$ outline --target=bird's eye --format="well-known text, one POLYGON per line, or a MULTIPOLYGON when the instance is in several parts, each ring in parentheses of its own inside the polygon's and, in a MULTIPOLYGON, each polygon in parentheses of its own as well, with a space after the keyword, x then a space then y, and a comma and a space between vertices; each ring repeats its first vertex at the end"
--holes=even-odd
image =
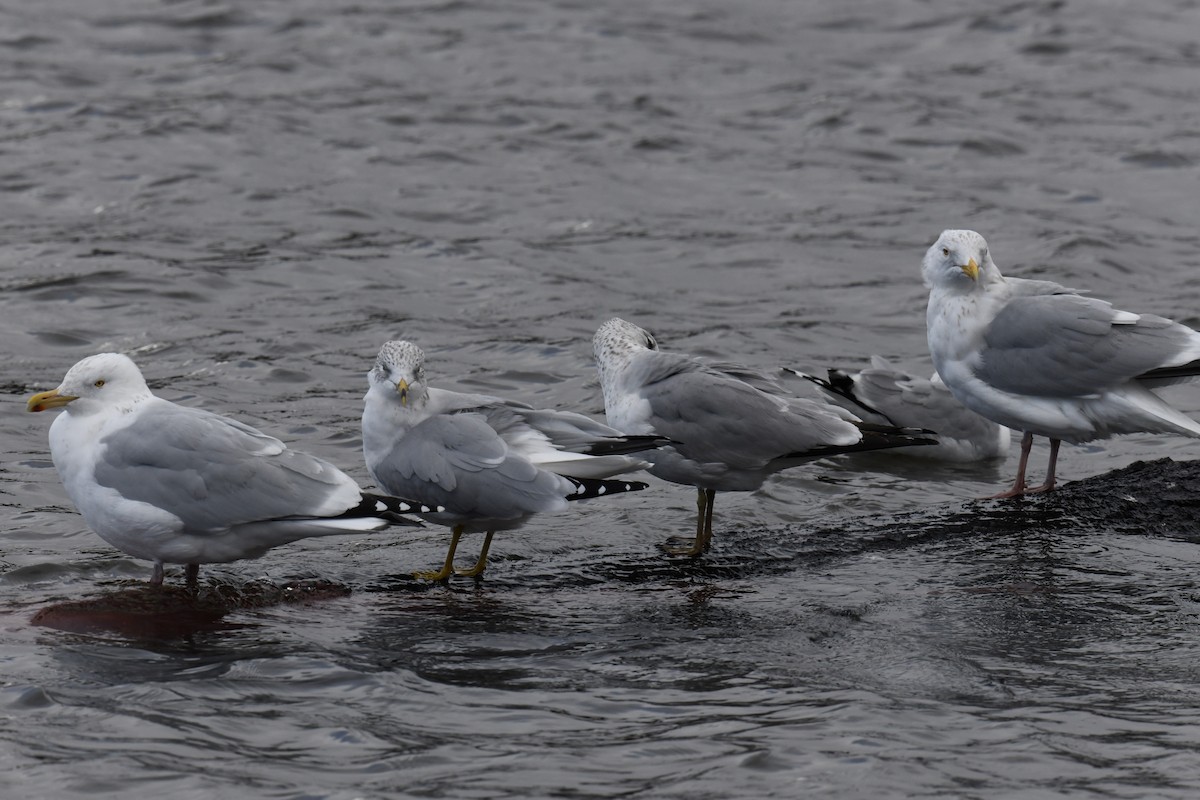
POLYGON ((100 388, 104 386, 106 381, 102 379, 95 381, 94 385, 96 388, 100 388))
POLYGON ((944 256, 949 256, 950 252, 948 248, 943 248, 942 251, 944 256))

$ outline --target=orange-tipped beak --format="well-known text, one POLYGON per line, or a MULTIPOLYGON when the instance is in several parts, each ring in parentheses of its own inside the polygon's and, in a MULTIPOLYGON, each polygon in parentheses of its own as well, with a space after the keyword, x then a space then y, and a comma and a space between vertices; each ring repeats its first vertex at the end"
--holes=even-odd
POLYGON ((39 412, 64 406, 78 398, 74 396, 59 394, 57 389, 32 395, 27 402, 27 411, 32 412, 39 412))

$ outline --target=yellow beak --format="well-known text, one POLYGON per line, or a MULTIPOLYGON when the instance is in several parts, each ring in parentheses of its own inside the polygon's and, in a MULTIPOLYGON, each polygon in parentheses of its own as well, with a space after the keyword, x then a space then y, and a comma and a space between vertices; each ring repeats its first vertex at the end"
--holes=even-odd
POLYGON ((407 405, 409 385, 406 380, 402 379, 397 383, 396 388, 399 393, 402 405, 407 405))
POLYGON ((961 267, 962 271, 974 281, 977 281, 979 272, 979 267, 976 261, 972 257, 967 264, 961 267))
POLYGON ((40 412, 46 410, 64 406, 78 398, 76 396, 64 395, 59 394, 57 389, 32 395, 27 402, 27 411, 32 412, 40 412))

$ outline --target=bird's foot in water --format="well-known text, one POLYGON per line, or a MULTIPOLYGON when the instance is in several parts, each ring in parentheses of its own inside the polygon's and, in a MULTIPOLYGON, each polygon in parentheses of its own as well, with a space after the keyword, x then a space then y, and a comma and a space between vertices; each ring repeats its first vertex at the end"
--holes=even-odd
POLYGON ((699 538, 686 539, 679 537, 675 537, 659 545, 662 551, 669 555, 684 556, 692 558, 696 558, 704 554, 708 550, 707 543, 699 538))
POLYGON ((447 581, 452 574, 454 574, 454 570, 452 566, 445 566, 441 569, 436 571, 417 571, 413 573, 414 578, 421 580, 425 580, 435 582, 442 582, 447 581))
POLYGON ((1057 484, 1053 481, 1049 481, 1041 485, 1032 487, 1022 483, 1020 487, 1015 486, 1004 492, 995 495, 979 498, 983 500, 1012 499, 1032 494, 1048 493, 1054 489, 1057 484))

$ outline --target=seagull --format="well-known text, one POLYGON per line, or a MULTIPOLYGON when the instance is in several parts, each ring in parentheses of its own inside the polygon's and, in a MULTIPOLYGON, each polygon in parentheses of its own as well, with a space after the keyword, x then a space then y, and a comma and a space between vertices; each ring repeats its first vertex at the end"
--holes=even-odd
POLYGON ((643 329, 620 318, 602 324, 592 339, 609 424, 630 434, 659 435, 671 441, 645 455, 651 474, 668 481, 697 488, 697 533, 689 547, 665 548, 669 553, 697 557, 711 545, 713 508, 716 491, 754 491, 774 472, 821 458, 844 453, 914 445, 933 445, 935 441, 918 435, 921 431, 865 423, 844 409, 788 394, 772 382, 756 378, 754 371, 731 364, 709 364, 688 355, 659 351, 657 341, 643 329))
POLYGON ((429 520, 451 526, 451 542, 441 569, 415 573, 421 579, 444 582, 452 575, 477 578, 486 568, 488 551, 495 531, 519 528, 533 513, 562 511, 568 502, 645 489, 646 483, 607 479, 649 466, 640 453, 657 447, 663 440, 655 436, 627 436, 582 414, 537 408, 489 395, 461 393, 429 386, 424 369, 425 353, 409 341, 389 341, 382 346, 368 377, 362 420, 364 457, 370 474, 385 491, 415 497, 446 509, 429 520), (476 565, 467 569, 454 569, 455 551, 464 532, 486 532, 476 565))
POLYGON ((435 512, 436 507, 398 498, 364 493, 350 476, 323 460, 288 448, 283 442, 235 420, 204 410, 177 405, 153 395, 136 364, 124 354, 102 353, 81 360, 70 369, 57 389, 32 395, 26 403, 30 413, 63 408, 49 429, 51 457, 67 492, 89 527, 109 544, 137 558, 154 562, 151 586, 162 586, 164 563, 185 563, 187 589, 196 590, 200 564, 259 557, 271 548, 306 537, 374 531, 390 525, 421 525, 400 514, 435 512))
POLYGON ((825 394, 826 399, 873 423, 928 429, 937 433, 938 445, 895 451, 913 457, 963 463, 1004 457, 1011 443, 1011 430, 968 409, 956 399, 936 372, 928 379, 903 371, 881 356, 871 356, 871 367, 853 373, 834 368, 828 369, 828 378, 821 378, 788 368, 784 369, 813 383, 825 394))
POLYGON ((1060 442, 1081 443, 1122 433, 1151 432, 1200 437, 1200 424, 1165 403, 1151 389, 1185 381, 1200 375, 1200 333, 1162 317, 1118 310, 1109 303, 1049 281, 1003 277, 993 260, 982 235, 970 230, 945 230, 926 253, 921 271, 930 292, 927 314, 928 342, 936 371, 961 404, 996 422, 1022 432, 1021 455, 1013 487, 994 498, 1006 498, 1053 490, 1060 442), (1034 435, 1050 438, 1050 456, 1045 483, 1034 488, 1026 485, 1025 472, 1034 435))

